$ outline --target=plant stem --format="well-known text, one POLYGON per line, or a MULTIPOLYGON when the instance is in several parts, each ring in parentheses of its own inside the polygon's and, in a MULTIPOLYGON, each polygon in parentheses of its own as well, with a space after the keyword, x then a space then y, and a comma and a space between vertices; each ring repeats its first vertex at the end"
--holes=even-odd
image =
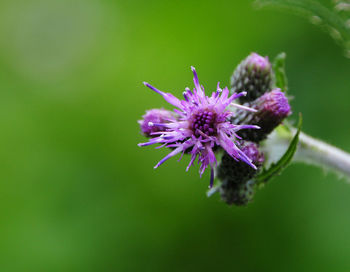
MULTIPOLYGON (((300 161, 320 166, 346 176, 350 179, 350 154, 342 150, 324 142, 307 135, 304 133, 300 133, 299 138, 299 142, 297 151, 294 158, 294 161, 300 161)), ((296 130, 292 129, 294 135, 296 130)))
MULTIPOLYGON (((336 173, 342 177, 346 177, 350 182, 350 154, 340 149, 308 135, 302 132, 300 132, 298 146, 293 158, 293 162, 302 162, 314 165, 336 173)), ((282 126, 272 133, 266 141, 262 148, 267 156, 269 165, 279 160, 286 151, 291 141, 297 130, 292 127, 287 128, 282 126)))

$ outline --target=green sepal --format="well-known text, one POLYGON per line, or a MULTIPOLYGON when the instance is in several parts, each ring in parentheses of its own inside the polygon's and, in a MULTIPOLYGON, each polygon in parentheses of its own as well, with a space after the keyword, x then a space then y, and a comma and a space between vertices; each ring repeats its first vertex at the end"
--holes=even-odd
POLYGON ((285 65, 286 53, 282 52, 276 56, 273 62, 273 68, 275 75, 275 87, 279 88, 284 92, 286 93, 288 89, 288 83, 286 74, 285 69, 285 65))
POLYGON ((268 169, 263 169, 263 170, 255 179, 257 184, 261 184, 266 183, 272 178, 275 176, 280 174, 290 163, 297 149, 297 147, 299 140, 299 135, 301 130, 302 122, 302 115, 300 114, 299 116, 298 129, 289 146, 287 150, 284 154, 279 160, 278 162, 271 164, 270 168, 268 169))

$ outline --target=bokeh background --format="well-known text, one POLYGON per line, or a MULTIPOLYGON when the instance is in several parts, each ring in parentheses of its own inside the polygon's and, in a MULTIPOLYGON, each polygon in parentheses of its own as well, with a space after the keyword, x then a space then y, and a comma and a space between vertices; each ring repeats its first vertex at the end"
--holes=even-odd
POLYGON ((155 107, 169 108, 161 97, 141 85, 145 80, 164 90, 172 91, 179 97, 186 86, 192 86, 191 65, 195 66, 206 89, 215 88, 217 81, 227 86, 234 67, 252 51, 272 57, 283 51, 288 54, 287 69, 294 113, 303 112, 304 131, 350 151, 349 133, 350 129, 350 60, 343 57, 342 51, 330 37, 304 19, 276 10, 255 10, 251 1, 190 1, 24 0, 20 1, 0 0, 0 271, 252 271, 350 271, 350 186, 335 176, 311 166, 293 165, 257 194, 253 203, 244 208, 228 207, 217 196, 207 199, 208 173, 200 180, 196 167, 185 173, 188 157, 178 163, 174 158, 155 171, 152 167, 167 151, 136 147, 138 142, 145 141, 136 122, 146 110, 155 107))

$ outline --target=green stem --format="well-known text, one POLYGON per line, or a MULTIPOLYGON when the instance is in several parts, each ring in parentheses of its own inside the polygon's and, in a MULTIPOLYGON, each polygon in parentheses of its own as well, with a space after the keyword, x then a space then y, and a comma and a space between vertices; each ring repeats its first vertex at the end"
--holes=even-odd
POLYGON ((313 138, 309 136, 302 132, 299 137, 299 142, 297 151, 294 158, 294 161, 300 161, 320 166, 327 169, 334 171, 349 178, 350 178, 350 154, 338 148, 317 139, 313 138))
MULTIPOLYGON (((340 149, 322 141, 314 138, 300 131, 298 146, 293 158, 293 162, 302 162, 320 167, 338 174, 343 177, 347 177, 350 182, 350 154, 340 149)), ((279 160, 283 154, 284 154, 297 130, 294 128, 287 129, 286 127, 282 126, 275 130, 268 138, 262 148, 268 159, 268 165, 279 160)))

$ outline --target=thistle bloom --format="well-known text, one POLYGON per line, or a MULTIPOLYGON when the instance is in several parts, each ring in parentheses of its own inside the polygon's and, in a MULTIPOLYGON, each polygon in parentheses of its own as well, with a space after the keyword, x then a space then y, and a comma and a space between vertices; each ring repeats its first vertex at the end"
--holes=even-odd
POLYGON ((144 135, 148 137, 152 137, 152 133, 162 131, 167 128, 160 126, 154 126, 151 124, 158 123, 164 123, 172 121, 174 121, 175 117, 173 113, 170 111, 162 109, 151 109, 153 110, 148 110, 145 115, 142 115, 143 119, 138 121, 140 125, 141 130, 144 135))
POLYGON ((148 126, 162 127, 164 131, 150 133, 156 137, 150 139, 149 142, 139 144, 139 146, 146 146, 159 143, 164 147, 169 147, 173 149, 170 153, 157 163, 154 168, 158 167, 167 160, 179 153, 191 153, 191 159, 186 170, 187 171, 197 158, 200 165, 200 174, 201 176, 209 165, 211 169, 210 187, 212 186, 214 177, 214 167, 218 164, 213 149, 220 146, 236 161, 242 161, 256 170, 256 167, 251 160, 239 147, 238 139, 242 139, 236 133, 242 129, 256 129, 260 127, 253 125, 238 125, 232 124, 228 121, 235 114, 227 108, 230 106, 234 106, 244 110, 254 111, 253 109, 233 103, 234 100, 246 94, 243 92, 239 94, 235 93, 229 96, 229 91, 227 87, 222 90, 218 83, 216 91, 209 97, 205 95, 203 86, 200 85, 197 74, 193 66, 192 69, 194 77, 194 88, 192 92, 188 87, 183 94, 185 100, 180 100, 171 94, 159 90, 144 81, 144 85, 162 96, 169 103, 177 108, 173 110, 177 114, 177 118, 166 122, 158 123, 149 122, 148 126))
POLYGON ((244 115, 242 112, 238 117, 239 121, 238 123, 243 122, 249 124, 256 125, 262 128, 259 130, 246 130, 238 133, 240 136, 249 141, 258 142, 265 139, 277 126, 281 124, 283 120, 291 114, 291 108, 289 104, 288 99, 285 95, 280 89, 276 88, 270 92, 268 92, 263 95, 250 104, 252 108, 256 109, 256 113, 244 115))

